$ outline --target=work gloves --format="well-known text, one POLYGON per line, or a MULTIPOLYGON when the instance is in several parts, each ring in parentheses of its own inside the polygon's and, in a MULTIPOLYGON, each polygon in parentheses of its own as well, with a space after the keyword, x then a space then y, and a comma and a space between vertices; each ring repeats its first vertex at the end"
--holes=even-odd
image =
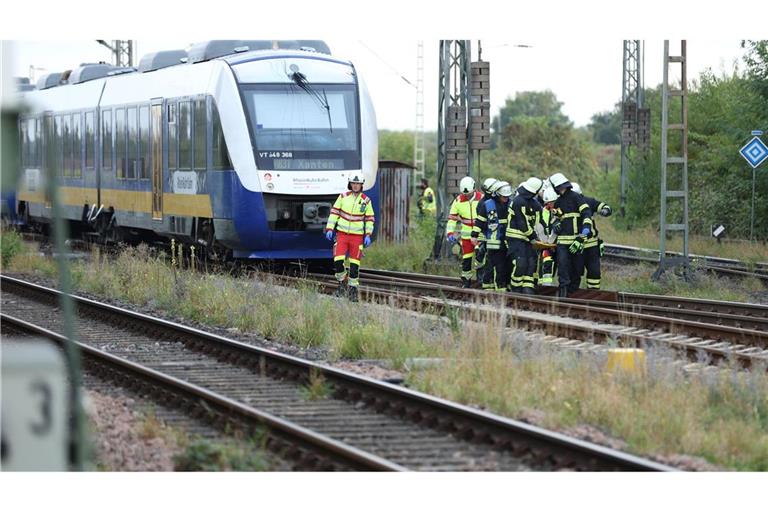
POLYGON ((612 210, 609 205, 605 205, 600 211, 599 214, 605 217, 611 216, 610 215, 612 214, 612 210))
POLYGON ((328 230, 327 232, 326 230, 325 236, 328 241, 333 241, 334 233, 334 231, 332 230, 328 230))
POLYGON ((364 247, 366 248, 370 246, 371 244, 371 239, 370 235, 365 235, 364 240, 364 247))
POLYGON ((584 245, 580 238, 577 238, 569 247, 569 251, 571 254, 575 254, 579 253, 583 251, 584 245))
POLYGON ((585 225, 582 229, 581 234, 582 237, 587 238, 590 236, 591 232, 590 227, 585 225))
POLYGON ((601 258, 604 254, 605 250, 605 243, 603 240, 599 240, 598 247, 599 245, 599 252, 601 258))
POLYGON ((456 241, 456 237, 454 233, 449 233, 447 239, 450 243, 455 243, 456 241))

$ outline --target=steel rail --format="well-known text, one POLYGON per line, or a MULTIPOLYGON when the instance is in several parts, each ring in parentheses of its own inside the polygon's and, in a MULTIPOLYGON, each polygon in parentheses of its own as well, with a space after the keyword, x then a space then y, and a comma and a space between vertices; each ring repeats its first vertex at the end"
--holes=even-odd
MULTIPOLYGON (((73 295, 80 314, 88 310, 98 310, 119 318, 140 322, 157 331, 165 332, 193 347, 219 355, 231 351, 238 360, 246 360, 256 368, 269 367, 277 375, 294 380, 306 381, 311 372, 319 372, 333 387, 335 397, 346 401, 363 402, 378 411, 408 418, 412 422, 426 427, 443 429, 462 439, 492 446, 496 449, 508 451, 515 455, 529 454, 539 461, 547 461, 559 468, 598 470, 665 471, 673 468, 638 457, 469 407, 415 391, 281 353, 247 344, 186 326, 73 295)), ((0 276, 4 289, 9 285, 27 289, 50 298, 57 297, 61 292, 6 276, 0 276)))
MULTIPOLYGON (((407 471, 404 467, 353 447, 275 416, 267 412, 256 409, 215 392, 120 357, 115 356, 86 344, 75 341, 84 356, 127 374, 140 381, 147 381, 166 390, 189 399, 203 401, 212 409, 247 420, 267 427, 271 435, 275 435, 289 443, 318 454, 322 457, 347 467, 359 470, 394 471, 407 471)), ((0 320, 16 329, 38 336, 52 340, 62 346, 67 342, 67 337, 4 313, 0 313, 0 320)))
MULTIPOLYGON (((493 294, 474 290, 442 288, 442 298, 430 293, 428 297, 418 294, 406 294, 401 292, 430 287, 426 283, 401 286, 398 291, 366 285, 361 287, 364 299, 428 313, 444 315, 457 308, 471 314, 482 310, 489 318, 506 318, 507 327, 541 330, 550 335, 585 340, 595 340, 640 346, 660 344, 685 351, 690 360, 699 361, 703 352, 715 362, 733 360, 743 367, 750 368, 754 363, 763 364, 768 361, 767 347, 768 333, 732 327, 677 320, 666 317, 639 314, 613 309, 585 306, 580 304, 561 302, 515 294, 493 294), (714 333, 719 337, 705 338, 707 332, 714 333), (729 343, 714 343, 726 338, 729 343), (577 322, 573 319, 589 321, 587 323, 577 322)), ((320 291, 331 295, 338 286, 330 276, 320 276, 318 282, 320 291)), ((301 278, 281 277, 287 283, 295 285, 301 278)))
MULTIPOLYGON (((625 310, 641 313, 649 313, 708 323, 758 330, 768 330, 768 306, 757 304, 666 296, 597 290, 578 290, 575 295, 565 299, 555 297, 556 287, 539 287, 536 297, 556 299, 561 302, 625 310)), ((450 286, 455 289, 459 288, 459 279, 440 276, 437 280, 426 274, 413 274, 408 278, 406 273, 367 269, 360 274, 366 283, 384 286, 412 288, 421 290, 428 294, 431 284, 450 286)), ((482 293, 497 294, 491 291, 482 291, 482 293)))

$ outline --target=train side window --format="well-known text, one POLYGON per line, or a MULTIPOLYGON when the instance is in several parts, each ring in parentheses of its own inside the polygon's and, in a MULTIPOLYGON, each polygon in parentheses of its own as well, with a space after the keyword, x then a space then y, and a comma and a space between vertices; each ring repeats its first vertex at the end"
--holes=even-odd
POLYGON ((28 132, 27 138, 30 144, 29 151, 29 165, 34 168, 38 168, 37 149, 39 144, 39 140, 37 137, 37 131, 36 129, 37 119, 33 118, 33 119, 28 120, 28 124, 27 128, 28 132))
POLYGON ((53 161, 51 170, 49 172, 53 173, 55 169, 59 174, 63 174, 63 126, 62 117, 59 115, 54 117, 54 133, 53 156, 53 161))
POLYGON ((103 171, 111 171, 112 167, 112 146, 113 142, 112 135, 112 109, 107 109, 101 111, 101 125, 102 123, 101 136, 102 151, 101 166, 103 171))
POLYGON ((84 117, 85 121, 84 138, 85 136, 85 169, 94 169, 95 165, 95 135, 96 135, 94 127, 94 111, 90 111, 85 113, 84 117))
POLYGON ((178 124, 179 146, 179 157, 178 168, 185 170, 192 170, 192 143, 191 136, 192 106, 190 101, 179 101, 178 124))
POLYGON ((150 136, 149 132, 150 128, 150 121, 149 106, 140 106, 139 113, 139 142, 138 179, 149 179, 150 148, 150 136))
POLYGON ((21 145, 21 160, 22 168, 28 168, 29 152, 29 143, 27 139, 27 120, 21 119, 19 121, 19 141, 21 145))
POLYGON ((38 167, 38 152, 39 140, 36 127, 37 119, 33 118, 20 121, 20 128, 22 156, 22 168, 34 168, 38 167))
POLYGON ((64 155, 63 176, 67 177, 71 176, 73 167, 72 142, 71 127, 72 119, 72 115, 63 115, 63 151, 64 155))
POLYGON ((207 127, 206 110, 206 99, 195 99, 194 110, 194 166, 195 170, 205 170, 207 162, 207 147, 206 143, 207 139, 206 132, 207 127))
POLYGON ((72 143, 73 147, 72 152, 72 177, 79 178, 81 177, 82 162, 82 145, 81 132, 82 114, 79 112, 72 115, 72 143))
POLYGON ((137 107, 129 107, 127 110, 127 146, 126 167, 126 171, 125 175, 126 179, 136 179, 136 166, 138 151, 138 130, 137 107))
POLYGON ((177 103, 175 102, 168 102, 168 113, 167 117, 168 127, 168 167, 171 171, 177 169, 178 165, 178 142, 177 119, 177 103))
POLYGON ((43 139, 42 135, 43 127, 43 118, 40 118, 35 121, 36 127, 36 166, 41 169, 43 165, 43 139))
POLYGON ((115 110, 115 156, 117 164, 116 174, 117 178, 122 179, 126 178, 126 126, 125 109, 120 108, 115 110))
POLYGON ((232 169, 224 136, 216 103, 212 100, 211 105, 212 119, 211 123, 212 127, 212 169, 221 170, 232 169))

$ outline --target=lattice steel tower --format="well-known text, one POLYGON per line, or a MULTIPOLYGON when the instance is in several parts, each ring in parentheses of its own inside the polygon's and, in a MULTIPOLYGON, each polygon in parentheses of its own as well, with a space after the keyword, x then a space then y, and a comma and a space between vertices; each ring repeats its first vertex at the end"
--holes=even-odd
POLYGON ((112 40, 111 44, 104 40, 97 40, 97 42, 106 47, 113 53, 113 64, 118 67, 133 67, 134 59, 134 42, 131 40, 112 40))
POLYGON ((436 181, 437 203, 437 223, 435 241, 433 249, 433 258, 438 259, 449 254, 447 243, 443 244, 449 207, 453 198, 459 191, 458 184, 463 177, 468 175, 473 160, 467 144, 469 136, 467 122, 468 85, 470 74, 470 42, 466 40, 441 40, 439 50, 439 89, 437 166, 436 181))
POLYGON ((688 130, 687 115, 688 111, 687 90, 687 55, 686 40, 681 41, 681 51, 679 56, 669 56, 669 40, 664 40, 664 65, 662 91, 661 160, 661 198, 659 267, 652 277, 657 280, 667 268, 681 266, 686 280, 690 279, 689 270, 689 256, 688 179, 687 138, 688 130), (667 256, 666 251, 666 239, 668 231, 680 231, 683 236, 683 255, 667 256), (677 90, 669 87, 669 68, 671 63, 681 63, 680 86, 677 90), (680 98, 680 105, 670 108, 670 98, 680 98), (677 218, 677 222, 668 222, 667 217, 669 211, 677 218), (669 199, 678 200, 677 204, 668 204, 669 199), (673 117, 680 117, 670 122, 670 110, 673 117), (670 138, 670 133, 679 135, 670 138))
POLYGON ((623 45, 622 107, 621 154, 620 185, 620 215, 625 216, 628 181, 628 175, 633 159, 633 145, 644 155, 650 145, 650 110, 643 107, 644 99, 643 84, 643 65, 641 40, 624 40, 623 45))
POLYGON ((417 187, 421 180, 425 175, 425 152, 424 129, 424 54, 423 41, 419 41, 417 48, 416 98, 416 113, 414 139, 414 162, 415 172, 414 187, 417 187))

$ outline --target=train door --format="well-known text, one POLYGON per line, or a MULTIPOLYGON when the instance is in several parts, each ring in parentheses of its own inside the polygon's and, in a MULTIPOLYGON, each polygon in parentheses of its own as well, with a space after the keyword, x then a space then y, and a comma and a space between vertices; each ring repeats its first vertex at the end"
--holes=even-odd
POLYGON ((162 121, 163 106, 162 99, 152 100, 151 111, 151 128, 150 132, 151 140, 152 203, 152 212, 153 220, 162 220, 163 212, 163 170, 162 131, 163 126, 162 121))

